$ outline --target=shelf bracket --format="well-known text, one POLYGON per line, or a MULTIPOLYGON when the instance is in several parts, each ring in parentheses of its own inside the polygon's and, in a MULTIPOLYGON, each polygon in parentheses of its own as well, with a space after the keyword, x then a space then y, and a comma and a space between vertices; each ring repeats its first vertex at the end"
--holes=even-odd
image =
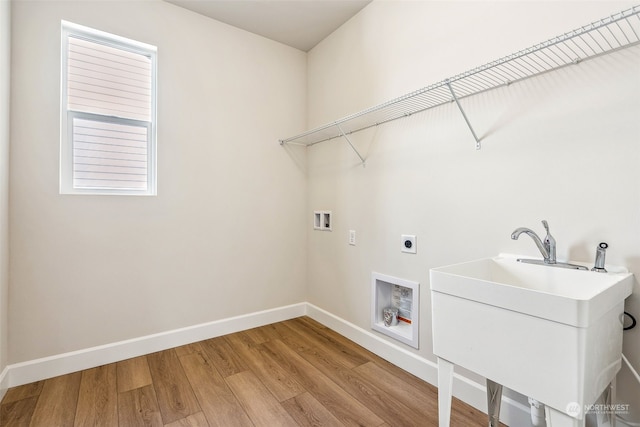
POLYGON ((449 89, 455 102, 461 113, 474 138, 476 142, 476 150, 481 149, 481 145, 480 140, 477 136, 460 103, 448 79, 445 82, 449 89))
POLYGON ((360 159, 363 166, 363 167, 366 165, 365 160, 354 146, 351 141, 341 127, 339 123, 335 123, 336 126, 340 132, 341 136, 344 137, 347 142, 351 148, 356 154, 360 159))

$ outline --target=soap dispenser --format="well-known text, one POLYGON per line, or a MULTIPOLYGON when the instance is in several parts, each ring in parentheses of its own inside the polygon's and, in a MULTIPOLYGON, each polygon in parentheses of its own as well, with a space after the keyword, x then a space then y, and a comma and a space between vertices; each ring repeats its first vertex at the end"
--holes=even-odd
POLYGON ((595 264, 591 271, 601 272, 606 273, 607 271, 605 268, 605 261, 606 249, 608 248, 608 244, 605 242, 601 242, 596 249, 596 255, 595 264))

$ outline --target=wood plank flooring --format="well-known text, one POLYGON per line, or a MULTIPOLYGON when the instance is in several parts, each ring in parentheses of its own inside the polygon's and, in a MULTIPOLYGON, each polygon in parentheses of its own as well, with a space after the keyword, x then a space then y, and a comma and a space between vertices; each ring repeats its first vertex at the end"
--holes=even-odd
MULTIPOLYGON (((89 426, 229 427, 238 426, 403 426, 412 427, 437 426, 437 389, 307 317, 294 319, 195 343, 10 389, 0 405, 0 426, 64 427, 89 426)), ((451 426, 470 427, 488 425, 487 415, 454 398, 451 426)))

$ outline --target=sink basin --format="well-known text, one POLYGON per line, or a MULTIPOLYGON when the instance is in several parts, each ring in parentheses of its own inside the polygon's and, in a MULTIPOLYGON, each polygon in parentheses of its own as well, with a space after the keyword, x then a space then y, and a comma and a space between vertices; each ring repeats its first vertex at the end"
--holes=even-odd
POLYGON ((625 298, 631 294, 634 278, 626 269, 607 265, 608 274, 517 262, 517 256, 500 255, 495 257, 430 269, 433 345, 434 353, 443 364, 461 366, 497 383, 542 402, 556 415, 580 423, 567 425, 584 425, 584 414, 571 411, 571 405, 583 408, 597 400, 613 380, 621 365, 622 335, 622 318, 625 298))
POLYGON ((517 261, 518 257, 509 254, 431 269, 431 290, 440 292, 567 324, 573 326, 586 327, 632 293, 633 275, 622 268, 608 266, 609 273, 598 273, 590 271, 555 268, 545 265, 525 264, 517 261))

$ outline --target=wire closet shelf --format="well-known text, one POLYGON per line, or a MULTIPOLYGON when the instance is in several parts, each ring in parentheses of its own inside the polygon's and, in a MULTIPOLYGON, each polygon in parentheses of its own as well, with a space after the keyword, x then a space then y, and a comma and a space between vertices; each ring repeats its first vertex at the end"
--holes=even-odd
MULTIPOLYGON (((343 136, 353 148, 347 135, 405 117, 451 102, 456 102, 476 141, 476 148, 480 149, 480 143, 458 100, 489 90, 510 84, 515 82, 628 47, 640 43, 640 4, 631 8, 502 58, 386 102, 297 135, 280 140, 280 144, 292 144, 309 146, 343 136)), ((359 157, 364 160, 354 148, 359 157)))

